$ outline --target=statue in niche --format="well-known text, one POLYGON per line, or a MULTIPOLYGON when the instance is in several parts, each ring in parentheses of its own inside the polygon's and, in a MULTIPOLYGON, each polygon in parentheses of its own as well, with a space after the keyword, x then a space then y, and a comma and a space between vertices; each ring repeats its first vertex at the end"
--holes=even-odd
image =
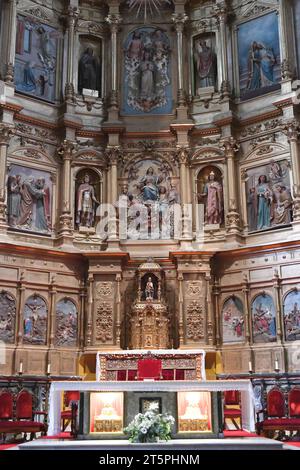
POLYGON ((273 197, 272 192, 268 183, 266 175, 261 175, 258 180, 258 184, 256 188, 257 198, 258 196, 257 225, 257 229, 260 230, 268 228, 271 226, 271 206, 273 197))
POLYGON ((18 219, 20 215, 21 192, 21 175, 11 175, 8 179, 8 203, 9 225, 12 226, 16 226, 18 219))
POLYGON ((144 202, 149 201, 158 201, 160 192, 159 185, 163 180, 163 178, 160 174, 159 176, 155 175, 153 167, 149 167, 147 171, 145 177, 144 175, 140 181, 140 186, 142 193, 143 200, 144 202))
POLYGON ((197 83, 199 87, 216 87, 217 75, 217 58, 215 53, 212 48, 207 45, 207 41, 203 39, 196 39, 194 47, 194 58, 196 67, 197 83))
POLYGON ((100 60, 96 57, 92 48, 88 47, 84 52, 81 57, 79 62, 78 71, 78 90, 81 95, 84 89, 94 90, 100 92, 100 78, 101 80, 100 71, 100 60))
POLYGON ((205 201, 205 220, 206 224, 211 225, 221 225, 223 221, 223 212, 224 214, 223 205, 223 191, 222 184, 215 180, 215 174, 212 170, 208 177, 207 183, 205 184, 204 189, 202 195, 201 193, 199 198, 205 201))
POLYGON ((77 207, 76 224, 81 227, 86 227, 88 228, 93 227, 95 220, 96 206, 101 203, 97 201, 94 188, 90 182, 90 177, 87 173, 84 177, 84 181, 80 185, 77 192, 77 207))
POLYGON ((292 200, 291 195, 287 187, 281 183, 277 183, 273 188, 274 197, 272 213, 272 225, 286 225, 291 222, 292 206, 292 200))
POLYGON ((146 300, 153 300, 154 296, 154 286, 152 281, 152 277, 150 276, 146 284, 145 291, 145 296, 146 300))

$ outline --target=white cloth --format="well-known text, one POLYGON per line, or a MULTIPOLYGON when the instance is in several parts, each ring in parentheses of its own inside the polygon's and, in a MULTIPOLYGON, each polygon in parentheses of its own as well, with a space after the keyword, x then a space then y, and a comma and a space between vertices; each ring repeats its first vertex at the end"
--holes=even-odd
POLYGON ((60 428, 61 422, 60 418, 61 408, 61 393, 65 391, 70 391, 109 392, 127 392, 125 391, 136 392, 142 391, 155 392, 206 391, 211 392, 236 390, 241 392, 241 401, 243 429, 251 432, 255 432, 254 397, 252 385, 250 380, 241 380, 225 381, 222 380, 218 381, 164 381, 144 382, 140 381, 136 382, 91 382, 52 382, 50 390, 48 420, 49 424, 48 433, 49 436, 54 436, 60 433, 60 428))
POLYGON ((205 354, 206 354, 204 350, 183 350, 179 349, 177 350, 172 349, 170 350, 130 350, 112 351, 98 352, 96 360, 96 380, 100 381, 101 373, 101 369, 100 358, 110 355, 120 355, 125 356, 138 355, 142 357, 150 353, 154 356, 157 354, 161 357, 165 355, 174 355, 178 356, 182 355, 183 357, 186 355, 196 354, 202 357, 201 380, 206 380, 205 361, 205 354))

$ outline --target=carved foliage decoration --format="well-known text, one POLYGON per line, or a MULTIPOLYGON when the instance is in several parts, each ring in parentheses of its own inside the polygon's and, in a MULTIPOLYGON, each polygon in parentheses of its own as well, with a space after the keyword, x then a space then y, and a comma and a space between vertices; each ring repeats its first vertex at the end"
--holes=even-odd
POLYGON ((187 308, 186 315, 186 335, 188 340, 192 341, 196 341, 200 340, 204 338, 204 310, 202 302, 194 300, 195 301, 190 302, 187 308))
POLYGON ((187 283, 187 296, 190 297, 199 297, 202 293, 202 285, 203 285, 202 281, 191 281, 187 283))
POLYGON ((77 342, 78 320, 78 315, 76 306, 70 299, 64 298, 57 303, 56 308, 56 323, 55 344, 58 346, 76 346, 77 342))
POLYGON ((13 343, 14 341, 15 322, 16 308, 16 302, 14 297, 9 293, 3 290, 0 294, 0 341, 3 341, 5 343, 13 343))
POLYGON ((103 343, 110 342, 113 340, 113 315, 112 306, 109 302, 104 302, 99 304, 97 308, 96 315, 96 341, 103 343))

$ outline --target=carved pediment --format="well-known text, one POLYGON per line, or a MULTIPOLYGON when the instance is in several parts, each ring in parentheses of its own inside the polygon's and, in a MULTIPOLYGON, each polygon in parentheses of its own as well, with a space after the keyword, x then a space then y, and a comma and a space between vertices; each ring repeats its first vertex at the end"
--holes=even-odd
POLYGON ((249 4, 248 2, 241 5, 236 12, 237 17, 249 18, 261 15, 270 11, 274 10, 274 8, 278 8, 278 3, 273 1, 266 1, 264 2, 256 1, 255 0, 249 4))
POLYGON ((252 150, 242 158, 242 161, 248 161, 277 156, 283 155, 281 154, 289 152, 289 148, 282 144, 275 142, 270 141, 268 142, 263 142, 256 145, 252 146, 252 150))
POLYGON ((193 165, 197 163, 201 163, 211 161, 219 160, 224 158, 224 153, 219 149, 215 147, 208 147, 210 146, 199 149, 193 155, 191 159, 191 164, 193 165))

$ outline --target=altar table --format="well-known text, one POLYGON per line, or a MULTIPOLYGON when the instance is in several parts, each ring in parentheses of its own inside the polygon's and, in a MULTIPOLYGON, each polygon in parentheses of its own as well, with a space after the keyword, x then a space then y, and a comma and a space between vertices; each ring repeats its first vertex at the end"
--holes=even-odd
POLYGON ((48 420, 49 424, 48 433, 49 436, 54 436, 60 433, 61 422, 60 418, 61 410, 61 394, 65 391, 75 390, 81 392, 177 392, 221 392, 233 390, 239 391, 241 395, 241 405, 243 429, 255 433, 254 397, 252 385, 250 380, 244 380, 224 381, 220 380, 218 381, 161 381, 145 382, 141 381, 135 382, 74 382, 70 381, 66 382, 52 382, 50 390, 48 420))

